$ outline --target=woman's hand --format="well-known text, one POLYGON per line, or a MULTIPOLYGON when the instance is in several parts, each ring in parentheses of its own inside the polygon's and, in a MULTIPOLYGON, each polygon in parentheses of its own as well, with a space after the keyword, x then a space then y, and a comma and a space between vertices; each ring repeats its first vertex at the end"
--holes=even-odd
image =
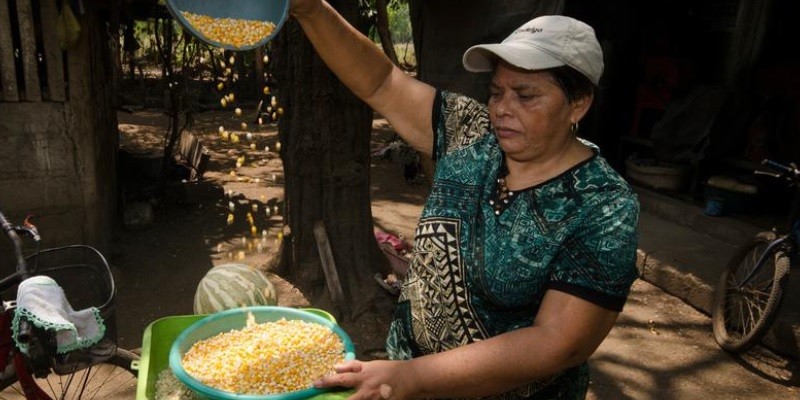
POLYGON ((334 366, 336 373, 325 377, 313 384, 319 388, 339 387, 356 388, 355 393, 347 400, 399 400, 408 398, 410 386, 406 377, 409 371, 403 369, 405 362, 401 361, 376 361, 364 362, 356 360, 351 360, 334 366))
POLYGON ((322 6, 322 0, 291 0, 290 13, 293 17, 297 18, 313 14, 317 10, 322 6))

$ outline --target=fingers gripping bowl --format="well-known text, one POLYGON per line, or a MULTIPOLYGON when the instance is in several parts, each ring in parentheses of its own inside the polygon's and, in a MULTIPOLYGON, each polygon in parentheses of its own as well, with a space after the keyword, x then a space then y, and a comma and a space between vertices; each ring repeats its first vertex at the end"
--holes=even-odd
MULTIPOLYGON (((196 322, 180 334, 173 344, 169 356, 169 364, 176 377, 185 385, 200 396, 210 399, 269 400, 301 400, 320 394, 327 390, 311 387, 310 381, 300 389, 277 393, 263 394, 244 394, 218 389, 202 382, 187 371, 193 367, 188 362, 184 366, 184 357, 196 343, 201 342, 232 330, 240 331, 247 326, 248 315, 252 315, 255 324, 275 326, 286 331, 279 334, 292 336, 300 331, 295 326, 310 323, 313 327, 329 329, 341 344, 343 349, 340 360, 355 359, 354 345, 348 335, 330 319, 313 312, 283 307, 261 306, 234 309, 211 315, 196 322)), ((299 374, 310 368, 311 360, 308 365, 295 361, 294 355, 287 353, 287 359, 274 359, 273 362, 277 365, 288 360, 290 365, 289 375, 299 374)), ((296 349, 301 352, 308 352, 308 347, 296 349)), ((254 380, 270 380, 266 377, 258 377, 254 380)))
POLYGON ((167 9, 180 24, 197 38, 213 46, 236 51, 250 50, 263 45, 270 41, 277 33, 287 19, 290 0, 167 0, 167 9))

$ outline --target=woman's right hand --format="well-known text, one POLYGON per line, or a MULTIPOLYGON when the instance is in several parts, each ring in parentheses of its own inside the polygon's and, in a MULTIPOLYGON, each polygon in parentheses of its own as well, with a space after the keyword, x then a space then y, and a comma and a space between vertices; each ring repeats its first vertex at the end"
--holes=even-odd
POLYGON ((316 10, 320 8, 322 5, 323 0, 291 0, 290 11, 290 15, 296 18, 313 14, 316 10))

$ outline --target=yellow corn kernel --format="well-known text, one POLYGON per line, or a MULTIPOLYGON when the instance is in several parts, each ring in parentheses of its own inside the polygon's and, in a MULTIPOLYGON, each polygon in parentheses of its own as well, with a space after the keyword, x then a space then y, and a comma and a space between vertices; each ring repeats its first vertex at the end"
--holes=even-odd
MULTIPOLYGON (((208 16, 183 11, 182 13, 185 18, 196 30, 209 39, 236 47, 241 47, 251 45, 272 34, 275 28, 275 24, 269 21, 261 21, 227 18, 215 18, 208 16)), ((231 65, 236 61, 232 58, 228 60, 231 65)), ((220 64, 225 68, 224 61, 220 64)))
POLYGON ((258 324, 248 317, 248 325, 243 329, 222 333, 194 344, 184 356, 182 362, 184 368, 188 373, 207 385, 225 391, 244 394, 276 394, 308 388, 313 381, 332 372, 333 365, 343 360, 344 344, 328 327, 303 321, 282 319, 278 321, 258 324))

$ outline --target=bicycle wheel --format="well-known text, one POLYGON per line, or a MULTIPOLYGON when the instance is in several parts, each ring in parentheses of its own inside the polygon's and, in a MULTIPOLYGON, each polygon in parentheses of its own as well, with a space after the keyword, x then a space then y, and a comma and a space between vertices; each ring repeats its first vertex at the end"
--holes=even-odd
POLYGON ((735 353, 745 352, 754 346, 762 337, 775 318, 783 296, 790 265, 789 258, 782 245, 772 247, 763 258, 763 262, 759 263, 769 244, 777 238, 773 232, 761 232, 747 244, 738 249, 716 286, 712 312, 713 331, 715 340, 722 349, 735 353))
MULTIPOLYGON (((53 399, 130 399, 135 397, 137 379, 136 372, 131 367, 131 362, 140 359, 137 355, 126 350, 116 349, 115 355, 105 362, 88 368, 79 370, 71 374, 61 375, 51 373, 44 378, 35 378, 36 384, 53 399)), ((12 372, 0 381, 0 385, 3 389, 0 393, 0 400, 25 399, 22 389, 16 375, 12 372)))

